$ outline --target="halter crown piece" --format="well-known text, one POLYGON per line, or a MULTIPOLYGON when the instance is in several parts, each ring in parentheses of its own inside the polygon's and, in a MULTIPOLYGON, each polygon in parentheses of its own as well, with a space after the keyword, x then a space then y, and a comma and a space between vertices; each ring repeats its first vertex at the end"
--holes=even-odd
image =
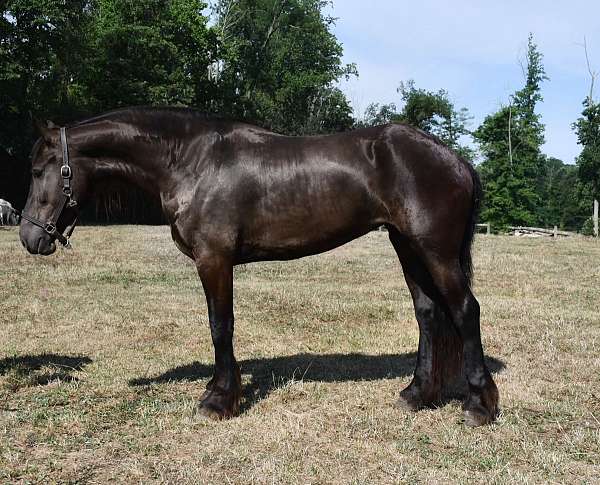
POLYGON ((68 146, 65 127, 60 127, 60 137, 62 153, 62 164, 60 168, 60 172, 62 179, 62 192, 64 200, 58 215, 49 221, 44 223, 35 218, 24 213, 19 213, 22 218, 41 228, 52 237, 57 240, 66 248, 71 248, 69 239, 74 229, 77 219, 77 214, 73 223, 67 226, 69 230, 64 234, 57 230, 57 223, 66 208, 77 211, 78 202, 72 196, 72 190, 71 186, 72 172, 69 162, 68 146))

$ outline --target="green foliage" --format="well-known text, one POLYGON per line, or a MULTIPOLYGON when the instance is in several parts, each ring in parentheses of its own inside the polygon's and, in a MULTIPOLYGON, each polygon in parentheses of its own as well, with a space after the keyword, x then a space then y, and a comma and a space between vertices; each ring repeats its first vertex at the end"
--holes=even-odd
POLYGON ((73 0, 67 3, 50 0, 8 0, 0 4, 0 144, 1 164, 0 195, 9 199, 19 207, 26 197, 28 178, 26 160, 33 141, 31 112, 41 116, 52 115, 55 119, 63 120, 81 111, 81 106, 85 104, 84 88, 79 77, 80 66, 85 65, 87 35, 90 25, 89 2, 82 0, 73 0))
POLYGON ((379 103, 370 103, 367 107, 361 119, 356 122, 357 127, 363 127, 376 126, 395 122, 399 122, 400 115, 398 114, 396 105, 393 103, 380 105, 379 103))
POLYGON ((436 136, 444 143, 466 158, 471 159, 474 152, 468 147, 460 143, 461 137, 470 133, 467 127, 470 117, 466 108, 456 110, 449 96, 448 92, 442 89, 436 92, 427 91, 416 87, 413 79, 401 84, 397 91, 401 94, 402 110, 398 111, 395 104, 380 105, 375 103, 368 105, 363 118, 357 126, 372 126, 394 122, 403 122, 421 129, 436 136))
POLYGON ((251 119, 284 133, 297 134, 338 131, 352 127, 351 107, 343 94, 334 84, 338 79, 356 74, 356 66, 341 64, 342 47, 331 31, 335 19, 322 13, 328 2, 323 0, 221 0, 215 5, 216 29, 221 48, 222 62, 216 66, 216 76, 220 89, 220 97, 213 101, 213 110, 240 118, 251 119))
POLYGON ((23 156, 31 144, 30 111, 43 115, 52 113, 59 118, 79 109, 83 89, 77 78, 79 66, 84 65, 85 49, 85 37, 90 25, 89 4, 84 0, 72 0, 67 8, 60 2, 48 0, 10 0, 4 3, 0 11, 0 119, 2 126, 0 133, 0 145, 13 154, 23 156))
POLYGON ((0 63, 1 101, 0 116, 5 127, 0 133, 0 145, 22 158, 32 141, 29 112, 63 122, 89 114, 128 105, 153 104, 198 104, 207 100, 210 85, 206 70, 216 49, 216 37, 207 26, 208 18, 202 14, 207 4, 197 0, 74 0, 67 3, 49 0, 10 0, 3 7, 1 21, 0 63))
POLYGON ((578 171, 576 165, 568 165, 555 158, 550 157, 545 160, 545 168, 541 177, 539 191, 541 202, 537 209, 540 224, 545 227, 550 227, 557 225, 560 229, 576 231, 580 230, 584 221, 589 215, 592 204, 591 194, 578 178, 578 171))
POLYGON ((541 146, 544 142, 544 126, 535 110, 537 103, 542 100, 540 83, 547 79, 542 62, 542 56, 530 35, 528 41, 528 47, 525 86, 511 97, 511 105, 502 107, 499 111, 486 117, 483 123, 473 134, 475 140, 479 143, 484 160, 479 167, 485 194, 485 198, 481 219, 492 223, 494 227, 501 228, 511 225, 534 225, 539 223, 541 219, 538 208, 542 206, 541 186, 545 168, 545 158, 541 152, 541 146))
POLYGON ((87 102, 91 111, 97 112, 129 105, 204 105, 207 100, 207 93, 211 91, 207 73, 216 51, 216 36, 207 26, 208 18, 202 13, 207 4, 198 0, 97 0, 92 15, 92 27, 90 49, 91 55, 87 61, 88 66, 84 72, 88 97, 87 102))
POLYGON ((594 236, 594 225, 593 218, 589 216, 584 222, 581 227, 581 234, 585 236, 594 236))
MULTIPOLYGON (((577 159, 577 163, 579 179, 579 184, 581 192, 587 196, 580 199, 583 214, 589 214, 594 199, 600 199, 600 103, 596 103, 592 97, 593 93, 591 91, 590 94, 583 103, 583 107, 582 116, 572 125, 577 135, 579 144, 583 147, 581 152, 577 159)), ((593 235, 593 222, 591 218, 586 220, 582 226, 582 232, 587 235, 593 235)))
POLYGON ((578 137, 578 142, 583 148, 577 160, 577 164, 579 169, 579 176, 582 182, 590 188, 593 198, 600 199, 600 103, 596 103, 591 97, 587 97, 583 104, 584 108, 581 117, 572 125, 578 137))

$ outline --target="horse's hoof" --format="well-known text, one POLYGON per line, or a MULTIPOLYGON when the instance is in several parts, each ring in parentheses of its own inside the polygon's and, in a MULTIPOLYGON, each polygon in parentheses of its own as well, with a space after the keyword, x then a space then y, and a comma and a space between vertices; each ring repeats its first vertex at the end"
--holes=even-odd
POLYGON ((424 408, 426 406, 421 397, 410 387, 409 387, 400 392, 400 396, 394 405, 396 408, 408 411, 414 412, 424 408))
POLYGON ((205 406, 200 402, 195 409, 195 416, 205 419, 213 421, 219 421, 224 419, 228 416, 221 414, 215 409, 205 406))
POLYGON ((463 405, 465 425, 472 427, 487 425, 495 421, 499 413, 499 395, 498 390, 494 382, 490 378, 488 384, 478 392, 470 394, 464 402, 463 405))
POLYGON ((464 410, 464 422, 466 426, 471 427, 477 427, 490 424, 494 421, 496 417, 496 413, 490 413, 488 410, 481 406, 478 406, 473 408, 464 410))
POLYGON ((401 395, 394 404, 394 408, 395 407, 404 411, 408 411, 415 412, 423 408, 424 407, 420 401, 407 399, 401 395))
POLYGON ((228 393, 218 390, 213 390, 207 389, 202 396, 200 401, 196 408, 196 414, 213 420, 218 420, 227 419, 236 416, 239 412, 239 393, 228 393))

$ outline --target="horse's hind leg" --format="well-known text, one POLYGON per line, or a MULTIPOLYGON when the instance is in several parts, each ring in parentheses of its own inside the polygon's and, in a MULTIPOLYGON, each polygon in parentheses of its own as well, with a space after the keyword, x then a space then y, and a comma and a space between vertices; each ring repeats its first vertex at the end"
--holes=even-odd
POLYGON ((487 424, 495 420, 498 413, 498 390, 485 363, 480 332, 480 309, 477 301, 471 292, 467 278, 462 269, 458 257, 446 257, 439 255, 437 251, 432 251, 423 250, 423 259, 437 289, 443 298, 448 312, 457 329, 463 343, 463 351, 464 371, 468 386, 468 396, 463 404, 466 424, 472 426, 487 424))
POLYGON ((444 309, 443 300, 422 260, 394 228, 389 227, 389 236, 399 258, 414 304, 415 314, 419 327, 419 340, 417 361, 412 381, 400 394, 397 405, 413 410, 435 405, 441 401, 443 395, 447 395, 457 390, 457 386, 466 386, 462 372, 462 342, 455 327, 444 309))

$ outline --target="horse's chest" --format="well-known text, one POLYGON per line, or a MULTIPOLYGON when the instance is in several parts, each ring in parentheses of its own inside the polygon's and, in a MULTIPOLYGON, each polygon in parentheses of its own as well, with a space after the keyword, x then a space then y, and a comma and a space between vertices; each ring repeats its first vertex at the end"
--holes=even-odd
POLYGON ((172 238, 175 244, 180 251, 184 254, 191 258, 194 258, 191 245, 187 242, 185 240, 182 236, 180 231, 176 224, 171 224, 171 232, 172 238))

